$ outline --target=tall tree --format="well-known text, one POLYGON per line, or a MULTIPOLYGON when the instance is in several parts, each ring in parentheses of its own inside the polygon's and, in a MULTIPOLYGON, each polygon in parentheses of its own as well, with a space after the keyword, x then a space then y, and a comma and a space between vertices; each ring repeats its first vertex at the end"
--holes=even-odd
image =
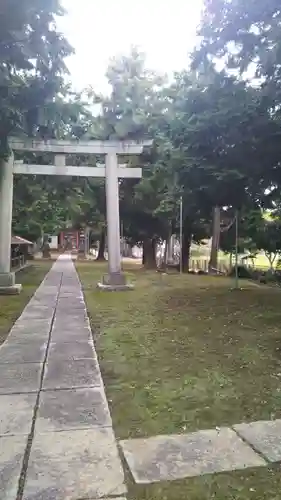
POLYGON ((44 105, 51 102, 63 84, 63 75, 66 70, 64 59, 72 50, 65 38, 56 30, 55 16, 62 15, 63 11, 58 0, 2 0, 0 7, 0 144, 3 153, 7 152, 7 136, 13 134, 18 134, 24 132, 30 134, 45 132, 48 127, 48 123, 44 116, 44 105))
MULTIPOLYGON (((159 123, 164 104, 161 98, 161 91, 164 83, 164 79, 146 68, 144 55, 134 48, 129 55, 112 60, 107 72, 107 78, 112 90, 110 97, 95 96, 95 101, 101 104, 102 111, 100 119, 101 130, 99 134, 102 139, 126 139, 139 140, 153 137, 157 141, 159 129, 159 123)), ((156 166, 159 156, 159 152, 152 151, 147 153, 141 158, 130 158, 130 165, 143 166, 143 179, 137 183, 131 180, 120 181, 121 215, 125 236, 130 243, 138 243, 143 245, 146 266, 155 267, 155 250, 158 239, 165 237, 164 220, 162 214, 158 213, 159 204, 162 199, 161 192, 164 188, 165 183, 162 174, 159 174, 159 162, 156 166)))
POLYGON ((195 56, 195 60, 209 59, 220 58, 229 69, 239 69, 240 73, 246 78, 254 75, 258 78, 262 78, 261 82, 274 88, 280 97, 281 85, 281 13, 279 0, 268 0, 264 2, 259 2, 255 0, 250 0, 246 3, 241 0, 205 0, 205 7, 199 34, 202 40, 201 45, 195 56))

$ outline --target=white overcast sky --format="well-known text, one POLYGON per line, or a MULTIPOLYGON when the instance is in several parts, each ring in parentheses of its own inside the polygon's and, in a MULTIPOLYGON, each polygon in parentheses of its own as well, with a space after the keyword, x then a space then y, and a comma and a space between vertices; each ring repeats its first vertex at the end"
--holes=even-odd
POLYGON ((160 72, 170 74, 187 66, 187 52, 191 51, 196 41, 196 30, 200 17, 203 0, 61 0, 62 4, 67 11, 66 15, 58 20, 58 28, 64 33, 77 53, 68 60, 68 66, 71 72, 71 79, 76 89, 82 89, 89 85, 93 86, 97 91, 106 91, 107 87, 104 75, 110 58, 119 54, 125 54, 129 52, 132 45, 137 46, 147 54, 147 66, 160 72))

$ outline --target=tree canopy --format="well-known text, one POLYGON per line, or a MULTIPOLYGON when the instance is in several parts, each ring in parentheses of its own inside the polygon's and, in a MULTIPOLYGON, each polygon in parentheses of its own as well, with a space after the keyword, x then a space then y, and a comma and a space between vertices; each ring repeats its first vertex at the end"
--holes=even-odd
MULTIPOLYGON (((57 0, 23 0, 14 17, 11 13, 10 0, 0 4, 0 23, 3 28, 0 34, 0 112, 1 116, 0 137, 3 151, 9 134, 28 134, 47 138, 98 139, 153 139, 153 146, 139 158, 130 157, 129 164, 142 166, 143 178, 138 182, 128 179, 120 181, 120 209, 124 236, 129 243, 144 245, 147 265, 155 265, 155 244, 179 233, 179 205, 183 199, 183 264, 187 270, 191 243, 211 236, 214 207, 222 209, 221 217, 240 210, 241 246, 254 241, 258 249, 263 233, 277 228, 277 222, 263 229, 251 214, 262 214, 264 209, 274 210, 279 218, 281 174, 280 164, 281 150, 280 130, 281 26, 280 9, 277 0, 270 0, 263 6, 252 0, 245 5, 241 0, 206 0, 199 32, 200 44, 191 56, 192 64, 175 74, 171 81, 146 66, 145 55, 135 48, 127 55, 112 59, 106 74, 111 90, 110 95, 99 95, 93 87, 77 95, 65 82, 66 58, 73 51, 65 39, 57 30, 54 17, 64 14, 57 0), (249 218, 255 220, 256 234, 254 238, 249 218), (92 106, 99 104, 99 114, 92 114, 92 106)), ((15 179, 14 230, 27 235, 58 231, 68 224, 76 227, 91 226, 103 241, 106 228, 104 182, 96 179, 25 178, 15 179)), ((233 227, 228 234, 221 234, 221 248, 232 247, 233 227)), ((81 156, 74 159, 77 165, 102 160, 81 156)), ((32 155, 24 155, 25 162, 34 162, 32 155)), ((47 155, 40 159, 48 164, 47 155)))
POLYGON ((68 41, 56 30, 55 16, 62 15, 63 11, 58 0, 6 0, 2 0, 0 8, 0 139, 3 151, 7 149, 7 135, 26 133, 32 134, 41 133, 41 129, 48 128, 48 119, 45 112, 52 103, 54 98, 59 94, 63 86, 63 75, 66 71, 65 59, 72 51, 68 41))

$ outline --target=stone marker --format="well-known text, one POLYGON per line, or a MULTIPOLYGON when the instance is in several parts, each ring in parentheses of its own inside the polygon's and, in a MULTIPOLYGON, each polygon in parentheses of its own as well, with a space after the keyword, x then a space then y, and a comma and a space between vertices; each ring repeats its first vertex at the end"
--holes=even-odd
POLYGON ((37 499, 44 500, 64 500, 100 498, 106 496, 114 497, 126 493, 126 488, 124 484, 124 477, 112 429, 104 429, 94 428, 90 430, 82 430, 55 432, 49 432, 45 434, 36 433, 33 441, 23 496, 23 500, 33 500, 37 499))
POLYGON ((25 451, 27 444, 27 436, 10 436, 0 437, 0 496, 1 500, 15 500, 17 495, 18 485, 25 451))
POLYGON ((258 421, 256 422, 239 424, 234 426, 235 431, 240 435, 248 442, 270 462, 277 462, 281 461, 281 420, 267 421, 258 421))
POLYGON ((266 462, 239 438, 233 430, 225 428, 218 430, 205 430, 183 435, 158 436, 145 439, 134 439, 121 442, 125 457, 135 481, 140 484, 146 484, 161 481, 175 480, 195 476, 260 466, 265 466, 266 462))
POLYGON ((103 388, 85 388, 83 389, 74 389, 55 391, 46 391, 42 393, 36 424, 35 431, 41 433, 49 431, 77 429, 83 429, 95 427, 107 427, 112 425, 108 407, 103 388))
POLYGON ((36 399, 36 394, 12 394, 7 395, 0 395, 0 435, 17 434, 22 434, 29 435, 31 428, 33 415, 36 399))

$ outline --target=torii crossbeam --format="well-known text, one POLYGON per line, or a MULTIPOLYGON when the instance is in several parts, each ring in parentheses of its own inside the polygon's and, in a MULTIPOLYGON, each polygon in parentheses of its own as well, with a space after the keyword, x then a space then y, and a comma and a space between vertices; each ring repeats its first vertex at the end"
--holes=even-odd
POLYGON ((133 142, 101 141, 76 142, 64 141, 38 141, 11 139, 9 143, 12 151, 31 151, 36 153, 49 152, 54 153, 54 165, 33 165, 15 162, 12 153, 7 161, 3 161, 0 166, 0 293, 19 293, 21 287, 15 284, 15 277, 10 268, 12 212, 13 196, 13 175, 21 174, 42 175, 58 175, 90 177, 105 177, 106 185, 106 196, 108 247, 108 274, 99 285, 102 289, 111 290, 118 290, 130 288, 127 284, 121 269, 120 237, 119 202, 119 193, 118 178, 140 178, 142 174, 142 168, 130 168, 123 164, 118 166, 118 155, 141 155, 145 146, 151 146, 152 141, 133 142), (92 154, 105 155, 105 165, 99 165, 95 167, 87 166, 67 166, 65 160, 68 154, 92 154))

